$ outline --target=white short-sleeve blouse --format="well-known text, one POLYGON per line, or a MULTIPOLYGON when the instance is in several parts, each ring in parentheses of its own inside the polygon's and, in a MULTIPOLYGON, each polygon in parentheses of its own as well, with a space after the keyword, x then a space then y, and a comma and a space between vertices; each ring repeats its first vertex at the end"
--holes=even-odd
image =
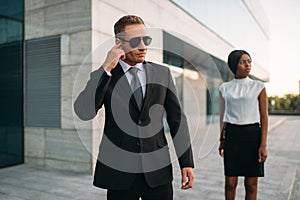
POLYGON ((265 87, 263 82, 257 80, 253 80, 247 77, 243 79, 234 79, 231 81, 223 83, 219 88, 221 94, 225 101, 225 108, 223 121, 229 123, 242 125, 255 123, 260 122, 259 106, 258 97, 263 88, 265 87))

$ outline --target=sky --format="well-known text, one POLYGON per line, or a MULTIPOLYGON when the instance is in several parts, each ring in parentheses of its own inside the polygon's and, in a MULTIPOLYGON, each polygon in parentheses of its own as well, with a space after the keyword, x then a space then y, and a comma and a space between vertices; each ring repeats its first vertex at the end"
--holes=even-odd
POLYGON ((286 94, 299 94, 300 68, 300 0, 260 0, 261 3, 270 22, 270 37, 269 60, 269 65, 268 69, 270 73, 270 82, 265 84, 266 86, 268 96, 283 96, 286 94))

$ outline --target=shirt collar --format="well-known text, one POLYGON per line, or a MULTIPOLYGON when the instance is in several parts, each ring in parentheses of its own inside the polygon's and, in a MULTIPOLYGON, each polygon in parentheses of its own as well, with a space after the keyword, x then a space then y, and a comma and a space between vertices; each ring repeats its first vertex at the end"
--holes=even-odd
POLYGON ((120 58, 119 63, 121 66, 125 74, 131 67, 137 67, 139 70, 144 71, 143 63, 138 63, 134 66, 131 66, 126 63, 122 60, 120 58))
POLYGON ((246 82, 250 80, 251 80, 247 75, 247 77, 239 79, 234 78, 233 81, 236 82, 246 82))

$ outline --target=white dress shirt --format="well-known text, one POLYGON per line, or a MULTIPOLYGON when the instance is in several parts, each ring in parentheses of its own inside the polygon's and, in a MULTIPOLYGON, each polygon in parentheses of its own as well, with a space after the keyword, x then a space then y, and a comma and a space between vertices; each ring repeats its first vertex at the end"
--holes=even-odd
POLYGON ((242 125, 255 123, 260 122, 260 118, 258 97, 263 88, 265 87, 263 82, 257 80, 253 80, 247 77, 243 79, 234 79, 231 81, 223 83, 219 88, 219 90, 225 102, 225 108, 223 122, 227 122, 229 123, 242 125))
POLYGON ((138 63, 134 66, 131 66, 124 62, 125 61, 119 60, 119 62, 130 84, 133 77, 133 76, 129 71, 129 70, 131 67, 135 67, 139 69, 137 73, 138 77, 142 87, 143 97, 145 97, 146 89, 146 75, 145 70, 143 64, 144 63, 138 63))

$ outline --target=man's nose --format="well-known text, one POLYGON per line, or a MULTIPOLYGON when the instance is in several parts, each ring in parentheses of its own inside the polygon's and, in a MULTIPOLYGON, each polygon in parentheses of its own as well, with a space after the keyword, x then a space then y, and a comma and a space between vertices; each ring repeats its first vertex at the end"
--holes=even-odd
POLYGON ((143 40, 142 37, 139 45, 138 44, 138 49, 146 49, 146 45, 145 45, 143 40))

